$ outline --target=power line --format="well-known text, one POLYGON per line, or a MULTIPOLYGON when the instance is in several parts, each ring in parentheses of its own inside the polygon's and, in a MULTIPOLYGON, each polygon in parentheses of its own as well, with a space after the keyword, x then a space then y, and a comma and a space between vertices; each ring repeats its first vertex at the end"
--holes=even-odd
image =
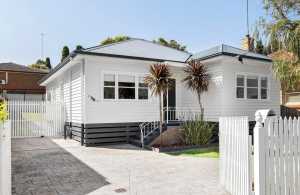
POLYGON ((40 36, 41 34, 41 60, 44 60, 44 39, 45 33, 41 33, 40 36))

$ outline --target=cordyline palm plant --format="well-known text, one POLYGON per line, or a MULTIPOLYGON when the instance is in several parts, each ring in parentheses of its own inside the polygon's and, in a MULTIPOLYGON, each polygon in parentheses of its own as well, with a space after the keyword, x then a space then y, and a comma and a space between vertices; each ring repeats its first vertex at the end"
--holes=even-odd
MULTIPOLYGON (((160 134, 162 134, 163 126, 163 120, 164 122, 163 115, 163 95, 167 90, 169 86, 169 80, 171 76, 171 74, 169 68, 166 64, 162 64, 158 63, 159 64, 154 64, 150 66, 150 73, 149 75, 145 77, 145 82, 148 86, 152 92, 152 95, 158 96, 159 98, 160 121, 160 134)), ((162 136, 161 138, 161 146, 162 144, 162 136)))
POLYGON ((184 79, 183 80, 188 88, 195 92, 196 92, 198 100, 200 107, 200 113, 201 119, 203 119, 204 113, 204 108, 201 101, 201 94, 206 91, 208 90, 208 88, 210 77, 205 66, 198 60, 190 60, 187 65, 184 69, 184 71, 186 75, 184 79))

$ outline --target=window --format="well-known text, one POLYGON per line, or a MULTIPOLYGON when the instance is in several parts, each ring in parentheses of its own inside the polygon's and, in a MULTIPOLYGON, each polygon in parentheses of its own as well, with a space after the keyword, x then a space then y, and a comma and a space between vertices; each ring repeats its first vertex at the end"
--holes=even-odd
POLYGON ((119 99, 135 99, 135 77, 133 76, 123 75, 119 75, 118 80, 118 87, 119 99))
POLYGON ((237 86, 236 89, 236 97, 239 98, 244 98, 244 93, 245 81, 244 83, 245 77, 242 75, 238 75, 236 79, 237 86))
POLYGON ((104 77, 104 99, 115 99, 115 75, 109 74, 105 74, 104 77))
POLYGON ((268 81, 267 77, 261 77, 261 81, 260 79, 261 85, 261 99, 267 99, 268 97, 268 81))
POLYGON ((243 99, 245 98, 250 99, 268 99, 268 78, 264 76, 265 77, 253 76, 248 76, 240 74, 236 76, 236 98, 243 99))
POLYGON ((148 99, 148 88, 144 81, 144 77, 139 77, 138 84, 138 99, 148 99))
POLYGON ((254 76, 247 76, 247 98, 250 99, 258 99, 258 77, 254 76))

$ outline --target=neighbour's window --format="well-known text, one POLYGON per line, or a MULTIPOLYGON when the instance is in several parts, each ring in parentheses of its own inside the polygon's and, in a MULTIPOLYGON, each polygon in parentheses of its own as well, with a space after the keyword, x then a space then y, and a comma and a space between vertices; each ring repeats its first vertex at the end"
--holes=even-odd
POLYGON ((247 98, 250 99, 258 99, 258 77, 254 76, 247 76, 247 98))
POLYGON ((267 99, 268 97, 268 81, 267 77, 261 77, 261 99, 267 99))
POLYGON ((148 99, 148 87, 145 83, 144 81, 144 77, 139 77, 138 82, 138 99, 148 99))
POLYGON ((238 75, 236 79, 236 97, 239 98, 244 98, 244 90, 245 84, 244 80, 246 80, 243 78, 246 78, 242 75, 238 75))
POLYGON ((47 101, 51 101, 51 92, 49 90, 47 93, 47 101))
POLYGON ((104 99, 115 99, 115 75, 111 74, 105 74, 104 77, 104 99))
POLYGON ((119 75, 118 80, 118 87, 119 99, 135 99, 135 76, 123 75, 119 75))

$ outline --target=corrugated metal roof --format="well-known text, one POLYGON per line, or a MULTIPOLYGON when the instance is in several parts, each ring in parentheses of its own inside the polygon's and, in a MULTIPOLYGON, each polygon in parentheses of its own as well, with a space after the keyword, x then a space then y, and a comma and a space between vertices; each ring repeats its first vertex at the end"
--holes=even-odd
POLYGON ((251 52, 230 46, 222 44, 218 46, 216 46, 214 47, 204 51, 196 53, 192 56, 192 59, 205 59, 220 55, 224 55, 228 54, 234 56, 238 56, 240 55, 244 57, 254 58, 264 60, 269 61, 273 60, 271 58, 265 55, 260 54, 252 52, 251 52))

